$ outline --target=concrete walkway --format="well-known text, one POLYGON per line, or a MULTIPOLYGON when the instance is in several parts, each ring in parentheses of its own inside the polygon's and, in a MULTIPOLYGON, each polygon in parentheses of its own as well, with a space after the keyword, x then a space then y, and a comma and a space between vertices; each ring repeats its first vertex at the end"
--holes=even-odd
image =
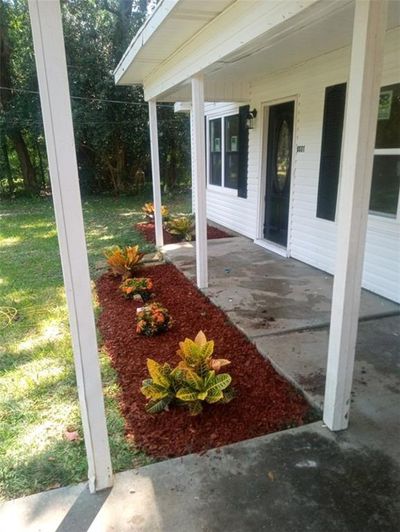
MULTIPOLYGON (((400 410, 400 329, 399 306, 364 291, 362 297, 362 321, 359 329, 350 428, 342 433, 331 433, 320 422, 243 442, 208 452, 204 455, 191 455, 116 475, 114 489, 91 496, 84 484, 39 494, 9 502, 0 507, 0 530, 20 531, 173 532, 257 532, 262 530, 274 532, 398 532, 400 520, 400 410)), ((277 368, 302 389, 315 405, 321 406, 324 386, 331 285, 331 277, 301 263, 273 255, 243 238, 209 241, 210 265, 210 288, 206 291, 210 298, 228 312, 230 319, 240 327, 277 368)), ((194 274, 194 251, 190 244, 167 247, 167 256, 191 278, 194 274)))
POLYGON ((400 519, 400 461, 389 457, 384 448, 378 449, 365 445, 352 428, 344 434, 331 434, 320 422, 306 426, 250 440, 208 452, 204 455, 191 455, 178 459, 170 460, 116 475, 114 489, 91 496, 84 485, 58 489, 9 502, 0 507, 1 530, 34 532, 132 532, 261 532, 398 532, 400 519))

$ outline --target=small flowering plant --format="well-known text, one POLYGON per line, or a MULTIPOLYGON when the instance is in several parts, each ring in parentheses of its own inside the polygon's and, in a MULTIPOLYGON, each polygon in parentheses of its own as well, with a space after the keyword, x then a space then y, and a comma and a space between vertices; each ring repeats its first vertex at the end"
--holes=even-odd
POLYGON ((143 301, 147 301, 151 296, 153 288, 153 283, 151 278, 143 277, 139 277, 137 278, 128 278, 120 285, 120 289, 126 298, 132 298, 136 295, 140 295, 143 301))
MULTIPOLYGON (((153 222, 154 220, 154 206, 152 202, 146 202, 142 208, 142 211, 144 214, 145 219, 149 222, 153 222)), ((169 215, 169 210, 167 206, 163 205, 161 207, 161 213, 162 217, 164 220, 168 219, 169 215)))
POLYGON ((170 315, 167 309, 157 302, 154 302, 146 305, 140 309, 137 310, 137 320, 136 333, 146 336, 152 336, 170 329, 172 322, 170 315))

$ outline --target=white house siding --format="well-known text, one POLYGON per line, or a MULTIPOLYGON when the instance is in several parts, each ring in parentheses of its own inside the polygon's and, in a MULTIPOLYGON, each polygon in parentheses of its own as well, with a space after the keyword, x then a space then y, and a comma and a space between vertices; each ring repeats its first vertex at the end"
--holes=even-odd
MULTIPOLYGON (((223 191, 207 190, 207 212, 210 219, 256 240, 262 236, 262 213, 258 214, 258 209, 263 210, 263 183, 265 179, 263 165, 263 133, 264 127, 263 110, 268 104, 291 98, 296 98, 295 145, 305 145, 304 153, 294 153, 288 247, 288 255, 333 274, 336 242, 336 223, 316 218, 316 211, 325 91, 326 87, 347 81, 350 55, 350 48, 344 48, 309 61, 285 71, 273 74, 252 83, 250 107, 258 110, 255 128, 249 133, 248 198, 244 199, 230 195, 223 191)), ((373 215, 369 216, 363 279, 363 287, 400 303, 400 222, 399 214, 396 219, 373 215)), ((382 86, 400 82, 400 64, 399 53, 400 29, 389 31, 386 37, 385 58, 382 86)), ((207 116, 220 116, 235 110, 235 104, 207 104, 206 109, 207 116)))
MULTIPOLYGON (((209 219, 213 221, 251 238, 255 238, 258 185, 259 181, 258 174, 252 172, 254 177, 248 176, 248 193, 247 198, 241 198, 229 191, 220 187, 208 187, 207 192, 207 215, 209 219)), ((205 111, 208 118, 219 117, 238 113, 239 106, 245 104, 233 103, 207 103, 205 107, 205 111)), ((249 154, 249 169, 252 165, 252 161, 249 154)))

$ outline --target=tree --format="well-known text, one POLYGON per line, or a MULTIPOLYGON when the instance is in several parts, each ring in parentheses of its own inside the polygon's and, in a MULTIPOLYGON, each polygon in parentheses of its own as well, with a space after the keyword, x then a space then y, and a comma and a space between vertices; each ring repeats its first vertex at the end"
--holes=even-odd
MULTIPOLYGON (((135 175, 140 170, 150 174, 148 116, 148 107, 140 87, 115 87, 113 72, 129 43, 145 19, 148 4, 147 0, 67 0, 62 3, 63 22, 74 126, 81 189, 83 193, 111 192, 115 194, 135 192, 135 175)), ((43 134, 29 20, 25 1, 15 0, 6 3, 10 46, 8 50, 9 77, 1 81, 1 85, 19 90, 0 92, 10 103, 0 110, 0 124, 6 120, 8 134, 11 124, 18 127, 26 146, 25 159, 29 158, 32 168, 25 174, 34 176, 34 188, 24 178, 24 189, 35 188, 40 177, 40 186, 47 177, 44 171, 43 134)), ((173 105, 161 104, 159 112, 160 148, 160 161, 164 183, 169 189, 187 178, 189 171, 189 146, 190 140, 188 118, 174 113, 173 105)), ((3 155, 3 173, 7 176, 7 163, 3 155)), ((15 152, 16 144, 10 142, 7 147, 15 152)), ((15 170, 11 163, 11 172, 15 170)))
MULTIPOLYGON (((20 5, 17 1, 14 7, 15 11, 12 18, 9 15, 10 5, 6 4, 4 0, 0 0, 0 87, 5 87, 0 90, 0 110, 2 115, 1 122, 1 139, 7 172, 10 171, 8 152, 7 137, 9 138, 18 156, 24 182, 25 190, 31 193, 37 192, 39 187, 37 182, 35 169, 32 163, 29 151, 23 130, 19 122, 18 117, 21 109, 29 115, 29 111, 24 103, 24 99, 19 97, 17 92, 12 89, 18 90, 14 82, 18 80, 18 76, 15 71, 13 73, 13 66, 11 58, 11 50, 9 34, 9 27, 13 33, 18 32, 18 23, 21 17, 20 5)), ((14 186, 12 178, 8 174, 8 178, 10 185, 10 190, 13 192, 14 186)))

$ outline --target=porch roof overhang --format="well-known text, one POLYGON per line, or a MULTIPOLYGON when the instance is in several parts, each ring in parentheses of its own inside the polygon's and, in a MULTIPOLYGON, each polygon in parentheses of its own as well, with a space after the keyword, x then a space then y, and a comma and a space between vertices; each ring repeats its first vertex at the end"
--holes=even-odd
MULTIPOLYGON (((126 51, 115 71, 115 80, 118 85, 143 84, 146 100, 153 99, 160 101, 180 101, 191 100, 190 78, 200 72, 204 75, 205 101, 249 101, 251 82, 274 72, 289 68, 312 58, 349 45, 351 41, 354 12, 354 0, 286 0, 263 2, 256 0, 215 0, 211 2, 202 0, 163 0, 138 33, 126 51)), ((400 25, 400 3, 395 0, 389 0, 388 29, 400 25)))

